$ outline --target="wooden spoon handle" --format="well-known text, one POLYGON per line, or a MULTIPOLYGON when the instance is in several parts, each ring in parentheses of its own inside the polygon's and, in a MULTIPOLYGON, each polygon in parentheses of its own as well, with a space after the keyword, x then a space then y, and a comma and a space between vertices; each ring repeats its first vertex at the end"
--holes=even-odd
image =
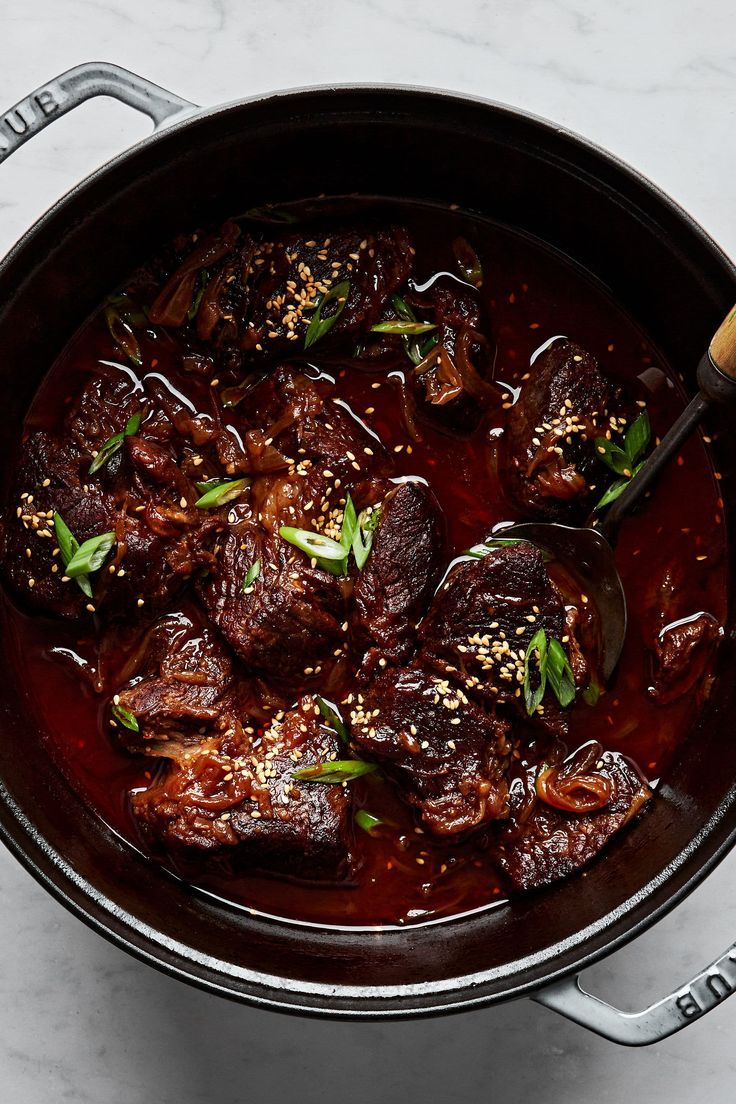
POLYGON ((711 358, 718 368, 731 379, 736 380, 736 305, 722 323, 712 339, 709 349, 711 358))

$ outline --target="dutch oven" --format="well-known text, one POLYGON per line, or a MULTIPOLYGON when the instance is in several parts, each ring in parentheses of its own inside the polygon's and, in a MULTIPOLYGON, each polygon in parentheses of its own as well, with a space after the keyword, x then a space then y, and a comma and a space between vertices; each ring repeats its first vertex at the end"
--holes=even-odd
MULTIPOLYGON (((78 185, 40 220, 0 264, 0 471, 6 472, 28 405, 46 369, 107 292, 181 227, 275 200, 356 193, 456 204, 528 233, 572 257, 610 290, 693 392, 699 355, 736 295, 736 270, 705 232, 662 192, 609 154, 548 122, 502 105, 435 91, 380 86, 318 88, 278 93, 204 110, 112 64, 78 66, 40 88, 0 117, 0 163, 43 127, 93 96, 112 96, 149 115, 155 125, 153 134, 78 185)), ((683 899, 730 849, 736 837, 736 650, 732 601, 712 693, 674 767, 661 782, 654 808, 581 877, 475 915, 402 929, 326 928, 262 918, 197 894, 130 847, 107 827, 70 787, 27 718, 22 687, 5 677, 0 688, 0 833, 11 851, 60 902, 117 945, 175 976, 225 996, 270 1008, 337 1017, 376 1018, 451 1012, 527 996, 620 1043, 646 1044, 676 1031, 729 995, 736 982, 735 947, 681 989, 640 1013, 626 1015, 581 990, 579 970, 631 939, 683 899)), ((736 451, 727 428, 715 443, 728 534, 736 522, 736 451)))

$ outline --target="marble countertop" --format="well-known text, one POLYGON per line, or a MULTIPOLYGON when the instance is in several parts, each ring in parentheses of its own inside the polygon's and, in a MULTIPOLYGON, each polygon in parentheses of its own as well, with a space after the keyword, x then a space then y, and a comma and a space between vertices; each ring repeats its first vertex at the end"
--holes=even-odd
MULTIPOLYGON (((736 62, 732 0, 648 0, 453 0, 341 0, 309 5, 289 0, 37 0, 32 6, 5 3, 0 1, 3 46, 0 105, 9 106, 50 77, 82 61, 104 59, 127 66, 203 105, 277 88, 340 81, 380 81, 443 86, 498 99, 547 116, 608 148, 652 178, 693 214, 732 256, 736 256, 736 62)), ((526 1001, 451 1018, 390 1024, 347 1024, 288 1018, 232 1005, 166 978, 110 946, 62 909, 2 850, 0 854, 0 1079, 3 1100, 34 1104, 40 1099, 98 1104, 226 1104, 251 1097, 374 1104, 381 1100, 493 1100, 617 1104, 633 1095, 650 1103, 734 1100, 736 999, 657 1047, 634 1052, 620 1049, 526 1001)), ((586 974, 588 987, 623 1006, 641 1006, 669 991, 721 952, 736 936, 736 855, 731 855, 698 891, 657 927, 586 974)), ((46 207, 84 174, 146 132, 146 121, 113 101, 95 101, 55 124, 0 168, 0 251, 5 251, 46 207)))

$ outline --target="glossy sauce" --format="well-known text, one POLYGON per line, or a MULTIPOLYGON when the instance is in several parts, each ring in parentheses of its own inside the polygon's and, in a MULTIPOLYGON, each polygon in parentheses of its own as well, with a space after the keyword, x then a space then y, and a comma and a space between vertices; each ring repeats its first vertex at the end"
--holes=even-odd
MULTIPOLYGON (((494 378, 511 402, 535 350, 554 335, 564 334, 593 352, 605 372, 626 382, 636 398, 646 398, 654 432, 661 435, 683 407, 683 398, 667 367, 635 325, 597 284, 565 258, 518 233, 454 212, 403 204, 393 209, 393 217, 408 226, 417 247, 415 278, 419 285, 439 271, 457 271, 451 243, 460 233, 475 246, 484 268, 482 295, 497 345, 494 378)), ((660 778, 692 723, 696 707, 693 694, 662 707, 647 695, 649 661, 644 643, 646 615, 651 616, 652 590, 668 563, 676 559, 687 565, 687 594, 678 596, 688 615, 707 610, 723 622, 726 603, 725 545, 717 484, 703 440, 695 437, 660 483, 642 515, 624 524, 616 555, 628 598, 630 617, 628 639, 615 682, 594 709, 579 701, 574 709, 569 748, 592 739, 632 757, 651 781, 660 778)), ((388 783, 373 776, 355 783, 357 801, 387 823, 370 836, 356 829, 359 869, 350 885, 303 884, 258 874, 235 874, 224 859, 182 865, 167 856, 156 858, 197 888, 259 912, 320 924, 382 925, 438 919, 503 902, 504 889, 479 839, 448 845, 430 841, 388 783)), ((153 761, 130 756, 115 746, 104 717, 111 688, 97 685, 100 656, 94 620, 76 626, 25 615, 3 596, 7 657, 25 688, 30 714, 47 734, 49 750, 102 818, 136 848, 145 850, 129 812, 128 792, 147 783, 153 761)), ((320 388, 345 402, 389 447, 404 446, 395 456, 397 475, 420 475, 432 485, 445 514, 450 558, 482 539, 499 523, 516 517, 504 500, 494 471, 495 445, 504 418, 500 402, 470 438, 451 436, 421 422, 421 443, 407 437, 397 389, 398 379, 322 363, 316 355, 309 373, 321 377, 320 388)), ((120 357, 99 315, 84 327, 52 368, 28 416, 26 428, 57 428, 66 407, 101 361, 120 363, 120 357)), ((179 370, 176 344, 169 338, 143 338, 141 375, 154 370, 196 406, 208 384, 179 370)), ((607 469, 601 467, 601 493, 610 480, 607 469)))

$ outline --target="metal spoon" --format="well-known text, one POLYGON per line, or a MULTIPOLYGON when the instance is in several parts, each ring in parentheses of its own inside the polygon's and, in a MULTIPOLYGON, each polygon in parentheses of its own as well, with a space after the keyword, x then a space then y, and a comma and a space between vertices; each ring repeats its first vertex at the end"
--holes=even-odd
POLYGON ((627 610, 624 588, 616 566, 614 548, 619 526, 624 517, 642 497, 665 466, 700 422, 712 403, 736 403, 736 305, 720 326, 698 366, 697 377, 699 391, 596 527, 571 527, 555 523, 524 522, 513 525, 497 533, 502 538, 521 538, 540 547, 565 564, 598 610, 602 637, 601 674, 606 681, 610 678, 619 660, 626 636, 627 610))

